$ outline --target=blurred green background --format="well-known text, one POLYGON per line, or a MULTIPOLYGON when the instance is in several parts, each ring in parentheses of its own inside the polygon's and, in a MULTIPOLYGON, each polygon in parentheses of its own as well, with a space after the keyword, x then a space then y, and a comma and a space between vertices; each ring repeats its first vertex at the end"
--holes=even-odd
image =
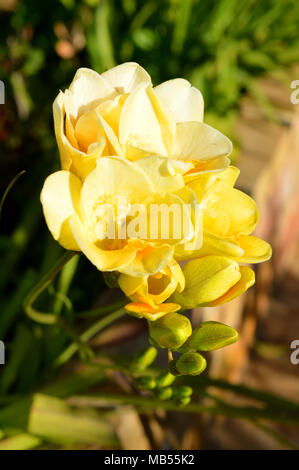
MULTIPOLYGON (((22 448, 34 448, 44 444, 43 436, 36 437, 39 433, 39 423, 34 422, 34 432, 27 434, 28 403, 23 401, 27 393, 40 390, 59 373, 50 366, 70 342, 70 333, 65 329, 40 325, 25 317, 22 305, 27 292, 53 264, 63 251, 51 238, 42 217, 39 195, 44 180, 48 174, 59 167, 58 152, 54 136, 52 117, 52 103, 59 90, 68 87, 78 66, 90 67, 100 72, 126 61, 137 61, 150 73, 154 84, 176 77, 184 77, 201 90, 205 101, 206 120, 238 142, 233 132, 241 97, 246 93, 252 96, 271 120, 271 108, 256 79, 263 76, 274 77, 289 86, 288 70, 299 61, 299 3, 295 0, 142 0, 54 0, 50 2, 5 0, 0 0, 0 77, 6 88, 5 105, 0 105, 0 129, 1 161, 0 184, 1 196, 13 177, 22 170, 26 170, 10 192, 3 206, 0 229, 0 338, 6 344, 7 364, 1 367, 0 388, 0 426, 4 437, 17 436, 16 440, 4 445, 22 448)), ((72 262, 48 292, 42 295, 38 301, 40 309, 51 310, 66 317, 68 325, 80 332, 85 323, 66 307, 65 296, 78 312, 109 301, 102 275, 84 259, 72 262)), ((102 376, 83 370, 84 377, 71 376, 76 386, 63 382, 52 395, 65 397, 99 381, 102 376)), ((92 423, 88 428, 91 435, 85 442, 96 441, 100 447, 119 446, 105 420, 101 419, 103 429, 91 431, 94 421, 91 417, 92 423)), ((37 403, 41 408, 60 409, 62 416, 70 412, 59 407, 59 403, 47 403, 41 400, 37 403)), ((63 435, 48 439, 58 445, 64 444, 63 435)), ((71 444, 77 440, 71 436, 67 442, 71 444)))

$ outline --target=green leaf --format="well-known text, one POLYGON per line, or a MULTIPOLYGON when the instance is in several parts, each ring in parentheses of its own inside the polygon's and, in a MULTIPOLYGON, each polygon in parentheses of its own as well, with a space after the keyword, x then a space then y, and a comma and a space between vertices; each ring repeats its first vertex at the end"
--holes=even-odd
POLYGON ((112 423, 107 414, 98 412, 90 408, 80 409, 75 409, 69 405, 63 400, 45 395, 41 394, 34 395, 29 417, 27 431, 31 434, 57 444, 78 444, 86 443, 90 444, 94 443, 109 447, 117 445, 117 439, 114 432, 112 423))
POLYGON ((183 347, 188 350, 192 349, 204 351, 209 351, 219 349, 223 347, 227 346, 237 341, 238 337, 238 332, 231 327, 216 321, 208 321, 200 324, 200 326, 193 330, 193 332, 191 336, 183 347))

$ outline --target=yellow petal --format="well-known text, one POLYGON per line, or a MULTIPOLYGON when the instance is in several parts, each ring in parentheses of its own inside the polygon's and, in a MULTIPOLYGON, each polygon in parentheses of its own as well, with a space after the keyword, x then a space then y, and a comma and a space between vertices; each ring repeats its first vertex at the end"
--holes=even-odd
POLYGON ((70 117, 74 121, 84 113, 95 108, 99 104, 105 100, 111 99, 117 95, 117 93, 113 86, 104 78, 96 72, 90 69, 84 68, 80 68, 76 73, 74 78, 68 90, 64 94, 64 99, 66 110, 70 117))
POLYGON ((194 308, 212 302, 227 292, 232 286, 238 282, 241 277, 238 264, 228 258, 220 256, 206 256, 188 262, 183 268, 183 272, 185 277, 186 286, 182 293, 176 293, 171 297, 171 301, 180 304, 186 308, 194 308))
POLYGON ((75 136, 80 148, 83 152, 87 153, 89 146, 93 143, 99 142, 104 135, 103 128, 98 118, 96 111, 93 110, 80 116, 76 123, 74 131, 75 136))
POLYGON ((102 154, 105 142, 100 142, 98 146, 94 148, 94 150, 87 155, 85 153, 78 149, 78 145, 74 133, 73 126, 68 116, 65 112, 64 94, 61 91, 53 103, 53 112, 55 133, 60 155, 62 170, 70 170, 75 173, 78 177, 83 179, 96 165, 96 159, 102 154), (66 129, 64 129, 64 120, 66 116, 66 129), (67 136, 65 133, 66 130, 67 136))
POLYGON ((187 80, 178 78, 178 79, 169 80, 161 84, 154 88, 155 92, 164 103, 172 112, 176 122, 193 121, 203 122, 204 104, 201 92, 190 84, 187 80))
POLYGON ((176 250, 176 259, 181 260, 186 260, 205 256, 210 255, 220 255, 225 256, 236 259, 243 256, 244 251, 239 244, 227 239, 221 238, 211 233, 204 230, 203 235, 203 240, 202 247, 198 250, 187 250, 183 251, 176 250))
POLYGON ((128 97, 122 109, 119 128, 119 141, 125 147, 129 145, 145 151, 164 156, 168 155, 171 146, 172 148, 175 123, 167 109, 164 109, 150 86, 141 85, 128 97))
POLYGON ((120 270, 123 273, 133 276, 142 276, 147 275, 154 274, 164 269, 166 265, 170 262, 173 256, 174 248, 166 244, 155 245, 146 244, 144 241, 145 248, 138 250, 134 259, 131 263, 120 270))
POLYGON ((90 261, 93 264, 101 271, 112 271, 116 270, 118 271, 129 264, 134 260, 136 253, 136 248, 126 245, 123 249, 115 250, 103 250, 90 241, 87 231, 80 220, 79 216, 75 215, 70 218, 69 222, 74 237, 81 250, 90 261))
POLYGON ((110 204, 114 206, 126 204, 143 203, 145 199, 153 190, 153 185, 149 179, 142 170, 129 161, 116 157, 102 157, 97 161, 97 166, 86 178, 83 185, 81 195, 81 205, 87 222, 90 223, 93 219, 98 217, 96 213, 97 207, 103 204, 110 204))
POLYGON ((128 297, 134 302, 150 305, 153 308, 155 308, 169 298, 170 296, 176 289, 180 292, 185 288, 185 279, 179 264, 172 260, 164 269, 154 274, 146 276, 132 276, 125 274, 121 274, 118 279, 119 286, 128 297))
POLYGON ((204 210, 204 229, 220 237, 233 237, 241 235, 249 235, 254 229, 259 219, 259 213, 255 201, 245 193, 234 188, 229 188, 227 187, 217 195, 214 200, 208 202, 206 207, 204 210))
POLYGON ((117 66, 103 73, 102 72, 102 77, 112 85, 116 89, 118 93, 131 93, 141 84, 151 84, 151 79, 149 75, 139 64, 132 62, 128 62, 117 66))
POLYGON ((79 147, 75 134, 74 126, 73 125, 68 114, 66 114, 65 117, 65 133, 67 138, 69 142, 75 149, 79 149, 79 147))
POLYGON ((204 123, 196 122, 182 122, 176 124, 175 145, 174 143, 173 157, 182 160, 194 160, 198 161, 203 160, 208 160, 224 156, 228 156, 232 151, 232 143, 227 137, 215 129, 204 123))
POLYGON ((173 193, 167 193, 163 194, 155 194, 147 209, 148 223, 147 221, 148 235, 148 239, 156 243, 161 241, 173 245, 180 243, 184 243, 193 241, 195 234, 195 229, 192 218, 192 207, 188 206, 182 198, 173 193))
POLYGON ((117 139, 119 135, 119 124, 122 108, 128 96, 127 94, 121 94, 112 100, 108 100, 102 103, 97 107, 97 111, 103 118, 113 131, 117 139))
POLYGON ((168 313, 173 312, 180 310, 181 306, 177 304, 173 303, 165 303, 158 306, 154 308, 149 305, 141 303, 130 303, 125 306, 125 309, 130 313, 132 313, 141 318, 141 317, 146 319, 150 321, 154 321, 160 318, 168 313))
POLYGON ((216 174, 220 173, 224 170, 229 167, 230 163, 230 159, 225 156, 205 161, 197 161, 193 162, 193 168, 184 174, 184 179, 186 183, 192 182, 197 179, 199 175, 206 174, 216 174))
POLYGON ((135 166, 139 167, 144 171, 151 181, 156 191, 161 193, 166 192, 173 192, 178 190, 184 186, 184 179, 182 175, 184 168, 179 166, 175 166, 168 157, 154 156, 147 157, 135 161, 135 166))
POLYGON ((237 261, 241 263, 258 263, 269 260, 272 255, 272 249, 270 244, 259 238, 254 236, 239 236, 234 240, 240 247, 244 251, 243 255, 236 258, 237 261))
POLYGON ((78 211, 81 189, 82 185, 80 180, 75 175, 68 171, 58 171, 58 172, 51 174, 45 181, 41 194, 41 201, 43 208, 45 218, 49 229, 53 236, 63 247, 67 249, 81 251, 70 229, 69 223, 70 217, 74 215, 78 211))
POLYGON ((208 305, 212 307, 228 302, 232 300, 240 295, 252 286, 255 282, 255 274, 253 270, 246 266, 241 266, 240 269, 241 276, 240 280, 223 295, 208 305))
POLYGON ((121 274, 118 279, 119 286, 123 291, 127 297, 132 297, 136 292, 137 291, 141 289, 145 290, 147 285, 147 277, 145 276, 132 276, 125 274, 121 274))

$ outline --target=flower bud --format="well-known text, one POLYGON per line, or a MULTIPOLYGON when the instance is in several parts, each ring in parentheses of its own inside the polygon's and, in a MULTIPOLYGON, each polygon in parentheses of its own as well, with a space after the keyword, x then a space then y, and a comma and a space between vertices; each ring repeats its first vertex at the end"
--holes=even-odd
POLYGON ((205 358, 198 353, 188 352, 180 357, 176 362, 176 368, 179 373, 183 375, 198 375, 202 373, 205 369, 207 364, 205 358))
POLYGON ((190 337, 184 347, 195 350, 208 351, 219 349, 229 345, 237 341, 238 337, 237 331, 227 325, 214 321, 206 321, 208 322, 203 322, 195 329, 190 337))
POLYGON ((175 380, 175 376, 172 374, 168 372, 162 374, 156 379, 157 385, 160 388, 169 387, 175 380))
POLYGON ((191 398, 189 397, 183 397, 175 400, 175 404, 179 406, 185 406, 189 404, 191 400, 191 398))
POLYGON ((162 400, 169 400, 171 397, 172 399, 173 391, 171 387, 167 387, 162 389, 158 391, 158 397, 162 400))
POLYGON ((184 344, 192 332, 192 327, 190 321, 186 316, 176 313, 169 313, 160 318, 153 322, 148 322, 149 326, 149 331, 151 339, 161 348, 167 348, 173 350, 175 350, 184 344))
POLYGON ((152 377, 146 376, 144 376, 139 379, 137 384, 138 386, 138 388, 145 390, 153 390, 155 387, 156 389, 156 382, 152 377))
POLYGON ((138 353, 133 360, 130 369, 134 372, 140 372, 144 370, 152 364, 155 360, 157 356, 157 352, 156 348, 152 347, 150 347, 138 353))
POLYGON ((179 386, 174 389, 174 397, 177 398, 183 398, 192 396, 193 390, 190 386, 179 386))

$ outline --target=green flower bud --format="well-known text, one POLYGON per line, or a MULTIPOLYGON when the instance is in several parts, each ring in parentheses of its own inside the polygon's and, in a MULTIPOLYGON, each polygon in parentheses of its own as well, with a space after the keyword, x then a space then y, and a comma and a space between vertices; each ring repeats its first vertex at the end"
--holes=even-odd
POLYGON ((158 397, 162 400, 169 400, 171 397, 172 399, 173 391, 171 387, 167 387, 162 389, 157 393, 158 397))
POLYGON ((176 362, 176 368, 180 374, 185 375, 198 375, 202 373, 205 369, 207 364, 205 358, 198 353, 188 352, 180 357, 176 362))
POLYGON ((171 350, 175 350, 185 343, 185 342, 192 333, 192 327, 190 321, 186 316, 176 313, 169 313, 160 318, 153 322, 148 321, 149 327, 150 338, 161 348, 167 348, 171 350))
POLYGON ((192 396, 193 390, 190 386, 180 386, 175 388, 173 393, 175 398, 183 398, 192 396))
POLYGON ((145 370, 148 367, 154 362, 157 356, 157 349, 153 347, 149 347, 149 348, 139 352, 135 357, 132 362, 130 368, 133 372, 137 372, 145 370))
POLYGON ((218 349, 224 347, 233 343, 237 341, 238 337, 238 332, 231 327, 216 321, 208 321, 200 324, 200 326, 193 330, 193 332, 184 347, 195 350, 208 351, 218 349))
POLYGON ((168 372, 162 374, 156 379, 157 385, 157 387, 161 388, 168 387, 175 381, 175 376, 172 374, 168 372))
POLYGON ((152 390, 156 388, 156 381, 152 377, 146 376, 144 376, 140 378, 137 383, 138 388, 145 390, 152 390))
POLYGON ((175 400, 175 404, 181 407, 188 405, 190 403, 191 399, 190 397, 183 397, 175 400))

